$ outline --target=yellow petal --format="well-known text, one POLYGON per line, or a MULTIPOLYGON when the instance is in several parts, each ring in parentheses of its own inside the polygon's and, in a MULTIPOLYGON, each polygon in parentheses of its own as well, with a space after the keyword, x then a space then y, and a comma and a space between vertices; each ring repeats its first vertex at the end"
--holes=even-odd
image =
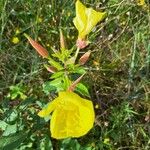
POLYGON ((72 137, 72 134, 74 134, 74 132, 77 132, 76 128, 78 125, 77 123, 79 119, 78 116, 75 111, 75 106, 69 106, 72 107, 72 110, 69 110, 58 107, 57 110, 56 108, 52 115, 50 125, 51 136, 54 138, 59 139, 67 138, 68 137, 72 137))
POLYGON ((38 116, 42 117, 46 117, 47 116, 53 111, 54 111, 54 110, 57 106, 59 102, 58 102, 57 98, 51 102, 44 108, 38 113, 38 116))
POLYGON ((73 21, 73 22, 79 33, 78 34, 78 38, 83 39, 84 39, 86 35, 90 33, 94 26, 106 16, 106 13, 104 12, 98 12, 94 10, 91 8, 87 8, 78 0, 77 0, 76 5, 76 16, 73 21))
POLYGON ((87 10, 86 8, 87 21, 86 28, 84 32, 80 34, 82 35, 81 36, 88 34, 89 34, 96 24, 102 20, 103 20, 106 15, 106 13, 104 12, 98 12, 92 9, 93 8, 88 8, 87 10))
POLYGON ((58 108, 57 106, 52 115, 50 126, 51 133, 53 138, 59 139, 71 137, 79 137, 85 135, 93 126, 94 120, 95 114, 94 116, 94 111, 92 102, 88 100, 82 98, 76 94, 72 92, 60 92, 58 97, 59 101, 61 101, 58 108))
POLYGON ((84 30, 87 23, 87 17, 85 13, 87 8, 78 0, 76 2, 76 7, 75 5, 76 9, 76 16, 73 21, 73 22, 75 26, 79 32, 80 33, 84 30))

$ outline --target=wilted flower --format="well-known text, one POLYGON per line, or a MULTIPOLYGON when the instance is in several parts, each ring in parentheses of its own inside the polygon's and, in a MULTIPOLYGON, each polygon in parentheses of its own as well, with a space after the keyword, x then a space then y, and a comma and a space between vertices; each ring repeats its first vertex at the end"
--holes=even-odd
POLYGON ((86 99, 81 98, 81 97, 73 92, 65 91, 67 92, 59 92, 59 96, 51 102, 49 103, 47 107, 40 111, 38 114, 40 117, 44 117, 49 116, 49 114, 53 112, 50 123, 50 127, 51 135, 53 138, 60 139, 71 137, 79 137, 84 135, 93 127, 94 119, 95 116, 92 102, 86 99))
POLYGON ((81 41, 85 40, 86 36, 87 35, 88 35, 97 23, 102 20, 106 16, 106 12, 98 12, 92 9, 93 8, 88 8, 82 4, 79 0, 77 0, 76 3, 76 16, 73 21, 74 24, 78 31, 78 39, 77 41, 79 46, 79 41, 81 41))

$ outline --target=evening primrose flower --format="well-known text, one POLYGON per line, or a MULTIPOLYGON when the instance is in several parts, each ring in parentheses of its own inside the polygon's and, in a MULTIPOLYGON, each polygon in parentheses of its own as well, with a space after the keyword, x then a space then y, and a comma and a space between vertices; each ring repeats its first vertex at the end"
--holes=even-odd
POLYGON ((50 126, 51 136, 54 138, 58 139, 62 139, 70 137, 79 137, 84 135, 93 127, 94 119, 95 116, 92 102, 86 99, 81 98, 81 97, 73 92, 65 91, 67 92, 59 92, 59 96, 51 102, 49 103, 47 107, 40 111, 38 114, 40 117, 44 117, 49 116, 50 113, 52 113, 51 121, 50 122, 50 126))
POLYGON ((88 35, 97 23, 104 19, 105 15, 106 17, 106 12, 98 12, 92 9, 93 8, 88 8, 82 4, 79 0, 77 0, 76 3, 76 16, 73 21, 74 24, 78 31, 78 35, 77 46, 80 46, 78 47, 84 48, 86 46, 86 42, 85 44, 84 41, 86 37, 86 35, 88 35), (81 46, 80 44, 81 42, 81 46))

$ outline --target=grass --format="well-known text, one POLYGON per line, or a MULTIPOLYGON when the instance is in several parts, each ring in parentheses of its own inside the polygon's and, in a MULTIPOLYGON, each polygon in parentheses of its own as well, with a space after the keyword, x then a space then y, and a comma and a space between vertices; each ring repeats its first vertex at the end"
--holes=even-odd
MULTIPOLYGON (((147 2, 147 7, 137 6, 136 1, 126 0, 114 0, 102 2, 101 3, 97 0, 86 0, 82 1, 88 6, 92 6, 98 10, 104 10, 108 12, 108 15, 104 22, 97 25, 97 30, 89 35, 89 39, 93 42, 86 50, 92 50, 92 54, 90 60, 87 64, 88 74, 85 76, 83 81, 89 86, 90 92, 94 105, 99 105, 99 108, 95 108, 96 114, 95 126, 87 135, 78 139, 69 139, 62 141, 57 141, 49 137, 49 130, 46 124, 37 118, 36 114, 40 106, 49 101, 50 96, 45 96, 42 90, 42 86, 45 81, 49 80, 49 74, 43 67, 43 61, 29 45, 22 33, 27 33, 37 40, 51 52, 52 47, 58 49, 59 41, 59 27, 63 30, 67 40, 68 47, 75 43, 77 32, 73 26, 72 19, 75 15, 74 8, 74 1, 70 0, 55 1, 53 0, 37 1, 13 0, 15 1, 5 0, 1 0, 0 5, 0 92, 1 103, 0 108, 0 119, 12 126, 17 122, 16 134, 24 129, 27 131, 31 128, 30 134, 29 138, 25 138, 21 143, 19 149, 49 149, 52 143, 54 149, 70 149, 114 150, 150 150, 150 130, 149 126, 150 120, 150 101, 149 97, 150 91, 149 86, 150 72, 149 74, 150 54, 150 33, 149 35, 150 25, 149 5, 147 2), (30 99, 24 102, 17 98, 13 101, 6 97, 10 92, 10 86, 19 84, 25 89, 25 93, 30 99), (18 44, 13 44, 11 41, 14 36, 18 37, 20 41, 18 44), (21 30, 19 34, 15 33, 17 29, 21 30), (14 111, 19 116, 18 118, 15 118, 14 111), (22 108, 27 112, 21 111, 22 108), (42 128, 44 123, 45 128, 42 128)), ((1 134, 6 135, 13 134, 8 130, 1 129, 1 134)))

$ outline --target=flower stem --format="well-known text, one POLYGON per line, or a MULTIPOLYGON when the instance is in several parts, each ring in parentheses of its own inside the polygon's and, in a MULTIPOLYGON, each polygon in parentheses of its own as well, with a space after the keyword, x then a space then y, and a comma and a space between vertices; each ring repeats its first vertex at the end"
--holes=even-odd
POLYGON ((75 61, 77 57, 80 49, 81 48, 77 48, 75 55, 75 61))

